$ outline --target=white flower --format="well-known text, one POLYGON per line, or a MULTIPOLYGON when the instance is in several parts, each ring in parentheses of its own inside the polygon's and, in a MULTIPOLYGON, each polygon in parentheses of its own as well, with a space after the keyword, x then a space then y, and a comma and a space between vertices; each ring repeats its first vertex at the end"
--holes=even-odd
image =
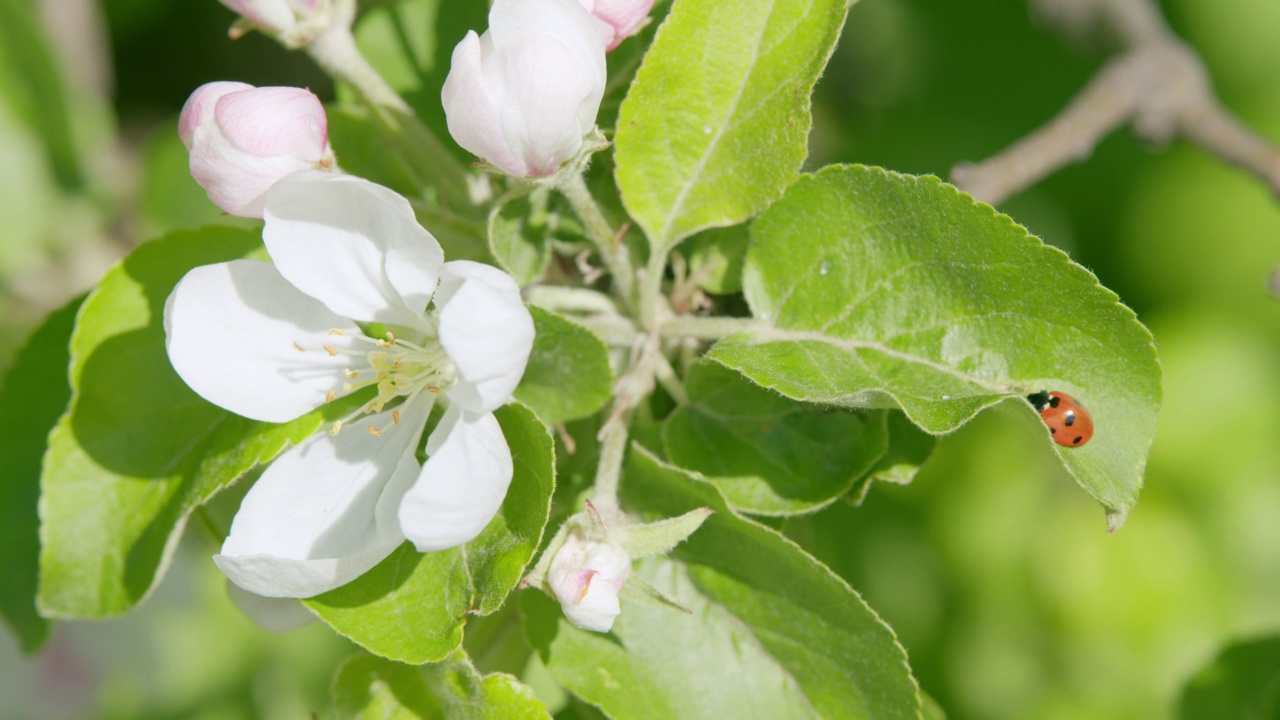
POLYGON ((606 82, 604 46, 597 21, 575 0, 496 0, 491 8, 489 29, 480 37, 472 30, 454 49, 450 71, 441 93, 450 133, 462 147, 511 175, 524 177, 551 176, 582 147, 584 137, 592 132, 606 82))
POLYGON ((195 268, 173 289, 166 306, 167 351, 178 374, 202 397, 237 414, 267 422, 286 422, 350 391, 376 386, 377 395, 345 423, 311 437, 276 458, 245 497, 216 563, 240 587, 267 597, 307 597, 345 584, 374 566, 408 538, 422 551, 446 549, 470 541, 488 524, 502 503, 513 474, 511 454, 493 411, 508 401, 525 369, 535 332, 514 280, 493 267, 466 261, 443 262, 441 246, 417 222, 407 201, 388 189, 351 176, 302 171, 277 182, 266 199, 264 242, 274 264, 242 260, 195 268), (447 398, 448 406, 426 444, 427 461, 420 466, 416 453, 426 423, 438 398, 447 398), (367 338, 356 323, 380 323, 392 329, 385 339, 367 338))
MULTIPOLYGON (((301 47, 328 27, 331 21, 332 12, 329 0, 220 0, 223 4, 243 17, 252 27, 276 36, 289 47, 301 47)), ((233 39, 241 33, 233 30, 233 39)))
POLYGON ((206 191, 211 201, 230 214, 244 217, 261 218, 267 190, 282 177, 303 169, 329 169, 335 160, 328 142, 327 119, 319 99, 308 90, 288 87, 255 87, 239 82, 214 82, 203 85, 192 94, 184 106, 179 121, 179 135, 189 151, 191 174, 206 191))
POLYGON ((627 552, 616 544, 585 538, 577 531, 570 533, 553 558, 547 576, 547 582, 559 602, 566 617, 575 627, 598 632, 608 632, 621 611, 618 593, 629 577, 631 566, 631 559, 627 552))
POLYGON ((579 0, 583 7, 597 19, 606 47, 606 51, 612 51, 624 40, 635 33, 647 23, 649 15, 655 0, 579 0))

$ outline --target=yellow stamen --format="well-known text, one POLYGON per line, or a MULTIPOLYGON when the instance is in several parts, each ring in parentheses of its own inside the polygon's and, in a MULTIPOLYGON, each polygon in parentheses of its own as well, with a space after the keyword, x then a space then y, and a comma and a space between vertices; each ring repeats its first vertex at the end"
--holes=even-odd
POLYGON ((342 336, 346 336, 347 332, 342 329, 330 329, 328 332, 329 335, 342 336))
POLYGON ((338 349, 330 345, 326 344, 322 348, 332 357, 336 357, 339 353, 338 349))
POLYGON ((344 423, 340 420, 336 421, 330 431, 331 436, 336 437, 340 433, 344 423))
POLYGON ((429 386, 427 389, 429 393, 435 394, 439 394, 443 392, 442 388, 435 386, 429 386))
POLYGON ((295 350, 299 352, 305 352, 304 348, 299 345, 295 340, 292 344, 295 350))
POLYGON ((369 434, 375 437, 379 437, 382 435, 382 431, 375 427, 371 426, 367 426, 366 428, 369 434))
POLYGON ((355 379, 359 377, 360 373, 354 370, 350 369, 346 369, 344 372, 345 376, 351 379, 355 379))
POLYGON ((337 391, 330 390, 326 395, 326 400, 325 398, 326 403, 330 403, 337 398, 338 394, 337 391))
POLYGON ((398 426, 400 423, 400 419, 401 415, 399 409, 397 409, 392 411, 392 419, 394 424, 398 426))

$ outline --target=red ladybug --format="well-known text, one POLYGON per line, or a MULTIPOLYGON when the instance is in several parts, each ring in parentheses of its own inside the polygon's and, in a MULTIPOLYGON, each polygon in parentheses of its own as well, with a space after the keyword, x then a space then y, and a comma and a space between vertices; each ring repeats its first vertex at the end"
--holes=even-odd
POLYGON ((1028 399, 1049 428, 1054 441, 1068 447, 1077 447, 1087 443, 1092 438, 1094 431, 1093 420, 1088 411, 1073 398, 1065 393, 1057 391, 1047 391, 1029 395, 1028 399))

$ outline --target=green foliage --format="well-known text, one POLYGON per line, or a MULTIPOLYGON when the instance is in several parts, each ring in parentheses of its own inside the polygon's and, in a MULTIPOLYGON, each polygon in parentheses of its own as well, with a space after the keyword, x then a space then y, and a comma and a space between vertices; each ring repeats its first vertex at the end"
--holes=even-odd
POLYGON ((454 143, 448 132, 440 99, 444 81, 447 75, 453 50, 470 29, 482 33, 487 26, 488 3, 480 0, 464 0, 460 2, 445 2, 441 0, 393 0, 368 9, 363 13, 356 30, 357 43, 363 53, 384 78, 406 101, 457 162, 470 163, 475 159, 454 143))
POLYGON ((690 238, 687 244, 690 276, 699 287, 709 292, 723 294, 741 292, 741 276, 750 237, 747 225, 734 225, 729 227, 708 229, 690 238))
POLYGON ((94 618, 118 615, 144 599, 164 572, 189 513, 231 482, 312 433, 321 423, 349 412, 360 398, 350 397, 283 425, 257 423, 228 413, 195 395, 173 371, 164 349, 163 305, 173 287, 191 267, 252 255, 261 245, 256 231, 225 228, 207 228, 176 233, 144 245, 109 272, 84 302, 71 341, 71 404, 51 434, 40 481, 41 551, 38 603, 42 614, 53 617, 94 618))
POLYGON ((35 653, 48 638, 49 622, 37 614, 35 601, 38 576, 39 540, 39 519, 37 513, 40 473, 47 436, 66 407, 71 395, 66 373, 69 360, 68 344, 83 297, 48 317, 20 352, 0 388, 0 436, 6 440, 0 447, 0 468, 4 468, 0 486, 0 544, 5 550, 0 556, 0 577, 7 578, 0 586, 0 613, 16 634, 24 653, 35 653))
POLYGON ((608 350, 596 335, 579 325, 552 312, 533 306, 529 306, 535 325, 535 342, 524 376, 514 394, 517 399, 531 407, 544 422, 552 425, 588 416, 600 409, 611 396, 613 377, 609 363, 608 350))
POLYGON ((689 616, 667 607, 627 604, 609 636, 574 629, 561 616, 556 604, 538 592, 524 595, 529 638, 558 681, 617 720, 659 718, 756 717, 783 718, 917 718, 921 703, 903 651, 893 634, 849 586, 778 533, 735 514, 714 487, 677 468, 665 465, 642 449, 633 446, 623 482, 631 510, 667 518, 706 506, 716 511, 670 558, 645 561, 636 570, 642 578, 686 605, 693 612, 689 616))
POLYGON ((354 656, 342 665, 335 676, 332 689, 337 720, 360 720, 366 718, 382 718, 386 720, 528 720, 551 717, 547 710, 529 688, 510 675, 495 673, 481 676, 464 654, 457 653, 445 661, 421 667, 414 667, 363 654, 354 656))
POLYGON ((807 154, 807 139, 811 121, 808 97, 836 43, 847 11, 847 0, 746 0, 729 4, 718 0, 679 0, 660 29, 621 108, 616 139, 617 180, 626 209, 645 232, 655 252, 665 252, 687 236, 705 228, 740 223, 761 211, 794 181, 807 154))
POLYGON ((1220 718, 1233 718, 1266 720, 1280 717, 1280 637, 1273 636, 1237 643, 1226 648, 1211 662, 1202 668, 1184 687, 1179 703, 1178 720, 1216 720, 1220 718))
POLYGON ((904 413, 891 411, 886 413, 886 423, 889 440, 887 451, 877 462, 869 474, 869 479, 902 484, 909 483, 931 454, 937 442, 935 437, 923 431, 906 417, 904 413))
POLYGON ((861 414, 838 408, 830 409, 793 400, 754 384, 732 370, 705 361, 693 367, 685 379, 690 402, 669 415, 663 429, 663 445, 672 462, 703 474, 723 492, 730 505, 743 512, 767 515, 784 515, 813 511, 847 493, 885 453, 889 443, 883 411, 861 414))
MULTIPOLYGON (((1149 333, 1093 275, 1009 220, 932 177, 916 178, 872 168, 838 166, 803 179, 755 223, 744 276, 745 296, 764 327, 723 340, 709 353, 712 358, 794 399, 851 407, 901 407, 914 422, 932 434, 950 433, 984 407, 1044 389, 1068 391, 1093 414, 1097 433, 1089 444, 1073 448, 1053 447, 1066 468, 1107 510, 1110 529, 1117 529, 1136 500, 1160 402, 1160 370, 1149 333)), ((1029 403, 1017 399, 1028 417, 1038 421, 1029 403)))
POLYGON ((346 585, 305 601, 307 606, 338 631, 377 655, 413 664, 443 660, 459 647, 468 614, 488 615, 498 610, 517 583, 540 543, 549 512, 554 485, 554 454, 551 436, 530 409, 515 403, 502 407, 496 414, 514 460, 515 474, 501 509, 480 536, 462 546, 438 552, 419 553, 407 542, 373 569, 346 585))
POLYGON ((490 211, 488 227, 488 239, 490 252, 500 265, 515 277, 520 286, 524 287, 536 280, 545 272, 552 259, 551 247, 556 219, 547 209, 548 193, 544 191, 535 191, 494 205, 490 211))

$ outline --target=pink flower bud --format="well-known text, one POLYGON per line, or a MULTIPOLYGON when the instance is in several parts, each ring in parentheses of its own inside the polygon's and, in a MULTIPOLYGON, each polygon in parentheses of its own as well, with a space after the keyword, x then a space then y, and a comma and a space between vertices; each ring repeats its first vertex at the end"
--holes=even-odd
POLYGON ((304 169, 329 169, 335 159, 327 141, 327 119, 319 99, 308 90, 286 87, 258 88, 239 82, 216 82, 203 85, 195 91, 184 106, 179 121, 179 134, 190 153, 189 170, 214 203, 230 214, 261 219, 267 190, 285 175, 304 169))
POLYGON ((553 559, 547 577, 547 581, 554 595, 561 604, 566 617, 575 627, 598 632, 608 632, 621 611, 618 594, 630 574, 631 560, 626 551, 614 544, 585 539, 575 532, 570 534, 553 559))
POLYGON ((606 47, 606 51, 612 51, 624 40, 635 33, 645 25, 655 0, 579 0, 583 7, 597 19, 606 47))
POLYGON ((313 37, 326 25, 329 12, 329 0, 220 0, 223 4, 259 28, 288 41, 295 40, 307 40, 303 36, 313 37))
POLYGON ((450 71, 441 93, 450 133, 462 147, 508 173, 522 177, 550 176, 580 151, 584 139, 593 129, 606 82, 604 47, 596 20, 575 0, 496 0, 489 15, 490 27, 481 37, 471 31, 454 49, 450 71))

